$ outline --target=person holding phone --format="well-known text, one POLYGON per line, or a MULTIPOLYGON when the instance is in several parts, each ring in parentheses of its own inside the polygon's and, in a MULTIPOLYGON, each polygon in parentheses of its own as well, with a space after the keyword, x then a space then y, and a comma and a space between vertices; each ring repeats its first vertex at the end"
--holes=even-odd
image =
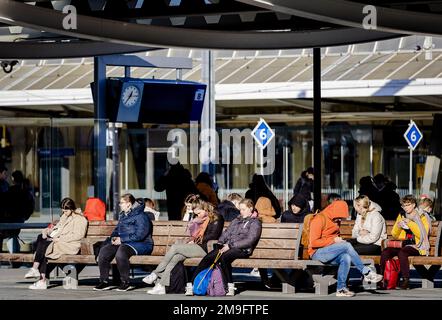
POLYGON ((69 198, 64 198, 61 202, 62 214, 58 223, 54 223, 45 228, 38 237, 36 243, 36 250, 34 258, 34 262, 32 268, 26 273, 25 278, 34 278, 39 277, 40 279, 29 287, 29 289, 43 290, 47 288, 49 280, 49 275, 55 265, 48 266, 48 259, 56 259, 65 254, 69 254, 73 255, 78 253, 81 247, 81 240, 85 237, 88 225, 87 220, 82 214, 81 209, 77 208, 74 201, 69 198))
POLYGON ((100 291, 108 290, 112 288, 109 282, 109 276, 112 259, 116 258, 117 266, 120 275, 120 285, 116 291, 127 291, 133 288, 130 284, 129 279, 130 264, 129 260, 132 255, 148 255, 152 252, 154 243, 152 237, 153 225, 149 217, 144 211, 144 201, 137 202, 132 194, 125 194, 120 199, 120 205, 121 211, 118 223, 111 235, 105 242, 99 252, 98 257, 98 262, 100 273, 100 283, 93 290, 100 291))

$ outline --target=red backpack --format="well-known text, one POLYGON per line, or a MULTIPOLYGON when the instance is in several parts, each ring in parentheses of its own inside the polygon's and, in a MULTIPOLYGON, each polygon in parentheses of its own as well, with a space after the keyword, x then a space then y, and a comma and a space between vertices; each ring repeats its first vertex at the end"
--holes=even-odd
POLYGON ((86 206, 84 212, 84 216, 86 217, 88 221, 103 221, 105 220, 106 212, 106 206, 104 202, 101 199, 97 198, 89 198, 86 202, 86 206))

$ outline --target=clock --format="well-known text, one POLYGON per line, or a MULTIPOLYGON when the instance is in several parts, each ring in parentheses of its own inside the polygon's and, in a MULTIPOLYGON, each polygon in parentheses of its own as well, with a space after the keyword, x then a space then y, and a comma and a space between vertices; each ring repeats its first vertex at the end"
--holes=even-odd
POLYGON ((123 105, 124 106, 128 108, 132 107, 138 103, 141 97, 140 89, 136 86, 134 85, 129 85, 124 88, 124 89, 121 95, 121 101, 123 105))

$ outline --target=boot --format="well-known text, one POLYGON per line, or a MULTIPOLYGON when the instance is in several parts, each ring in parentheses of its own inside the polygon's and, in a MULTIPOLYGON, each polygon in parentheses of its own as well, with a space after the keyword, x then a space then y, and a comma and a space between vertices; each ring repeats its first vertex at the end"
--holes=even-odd
POLYGON ((404 277, 402 282, 400 286, 400 289, 403 290, 408 290, 409 288, 409 279, 408 277, 404 277))

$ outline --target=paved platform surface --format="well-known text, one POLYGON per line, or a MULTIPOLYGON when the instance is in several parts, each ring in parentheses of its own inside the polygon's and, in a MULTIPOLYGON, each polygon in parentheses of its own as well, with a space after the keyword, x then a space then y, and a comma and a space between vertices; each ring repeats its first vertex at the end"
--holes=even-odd
MULTIPOLYGON (((24 267, 13 269, 2 265, 0 269, 0 300, 119 300, 199 300, 208 300, 216 298, 194 296, 188 297, 183 294, 149 295, 145 292, 151 287, 140 281, 147 273, 142 271, 136 272, 132 280, 136 289, 126 292, 119 292, 115 290, 100 292, 92 291, 93 287, 98 283, 98 268, 93 266, 85 268, 80 275, 78 290, 67 290, 63 288, 62 277, 51 280, 51 284, 48 290, 31 290, 27 287, 33 283, 33 279, 24 279, 24 275, 28 269, 24 267)), ((436 283, 436 289, 413 288, 409 290, 391 290, 385 291, 381 290, 365 291, 360 288, 356 288, 357 293, 355 297, 349 298, 337 298, 333 291, 327 296, 318 296, 313 293, 300 292, 293 294, 282 294, 279 289, 267 290, 260 285, 259 278, 250 278, 248 282, 238 280, 237 284, 239 291, 235 297, 221 297, 225 301, 239 300, 361 300, 442 300, 442 292, 441 283, 436 283)), ((245 280, 247 275, 237 275, 234 279, 245 280)), ((412 286, 419 287, 419 282, 415 281, 412 286)))

